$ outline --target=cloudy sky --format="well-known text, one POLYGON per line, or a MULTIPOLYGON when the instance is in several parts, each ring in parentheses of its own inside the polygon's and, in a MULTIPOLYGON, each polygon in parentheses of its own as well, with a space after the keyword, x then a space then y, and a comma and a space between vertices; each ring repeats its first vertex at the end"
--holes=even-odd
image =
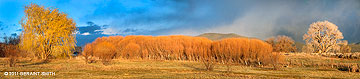
POLYGON ((360 0, 0 0, 0 37, 6 36, 17 35, 21 32, 21 28, 19 22, 24 15, 24 6, 33 3, 47 7, 56 8, 67 14, 69 18, 73 18, 76 22, 79 28, 78 37, 78 42, 84 40, 90 40, 86 38, 95 38, 100 36, 119 35, 188 35, 195 36, 204 33, 214 32, 215 33, 234 33, 245 36, 251 37, 255 37, 263 39, 277 35, 287 35, 298 41, 302 41, 302 36, 306 31, 310 24, 317 21, 327 20, 337 25, 345 37, 345 39, 351 42, 360 42, 360 19, 360 0))

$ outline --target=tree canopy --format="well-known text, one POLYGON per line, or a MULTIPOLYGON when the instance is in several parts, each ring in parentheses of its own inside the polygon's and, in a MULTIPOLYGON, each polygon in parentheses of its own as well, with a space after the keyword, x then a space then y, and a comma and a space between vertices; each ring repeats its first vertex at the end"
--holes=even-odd
POLYGON ((338 26, 328 21, 317 21, 319 22, 312 23, 306 34, 304 34, 303 38, 309 46, 312 46, 315 51, 313 52, 320 53, 326 53, 332 49, 337 46, 337 44, 340 40, 344 38, 342 34, 338 29, 338 26))
POLYGON ((22 27, 23 30, 21 36, 21 49, 29 53, 34 54, 41 59, 47 59, 52 56, 56 57, 60 56, 62 57, 66 57, 71 55, 70 52, 74 49, 75 43, 75 37, 74 33, 76 29, 76 24, 73 20, 73 19, 67 17, 67 14, 61 12, 57 9, 45 8, 44 6, 40 6, 36 4, 32 4, 25 6, 25 12, 24 10, 25 15, 22 19, 20 23, 22 27))

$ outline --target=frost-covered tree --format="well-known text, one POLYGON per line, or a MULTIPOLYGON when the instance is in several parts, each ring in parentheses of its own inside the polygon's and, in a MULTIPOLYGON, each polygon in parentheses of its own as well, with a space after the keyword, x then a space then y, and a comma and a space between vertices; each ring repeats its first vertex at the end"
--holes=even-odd
POLYGON ((304 34, 303 38, 306 42, 307 45, 311 46, 314 50, 314 52, 319 53, 326 53, 330 50, 334 48, 340 40, 344 38, 342 34, 338 29, 338 26, 330 22, 326 21, 317 21, 319 22, 312 23, 306 34, 304 34))
POLYGON ((339 41, 337 46, 333 48, 335 49, 331 50, 336 53, 338 52, 343 53, 350 53, 351 52, 351 48, 348 44, 348 41, 346 40, 341 40, 343 41, 339 41))

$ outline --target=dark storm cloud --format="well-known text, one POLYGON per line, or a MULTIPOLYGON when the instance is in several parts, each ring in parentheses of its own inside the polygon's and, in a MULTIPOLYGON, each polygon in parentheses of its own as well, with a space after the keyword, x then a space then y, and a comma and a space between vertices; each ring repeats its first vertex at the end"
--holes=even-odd
MULTIPOLYGON (((328 20, 339 26, 340 31, 342 31, 345 37, 345 39, 351 42, 359 42, 359 37, 360 33, 358 32, 359 28, 360 2, 357 0, 348 0, 344 1, 334 0, 279 0, 253 1, 243 1, 239 0, 233 1, 228 1, 226 0, 217 2, 211 7, 218 7, 216 8, 212 8, 212 12, 216 13, 210 16, 215 16, 224 17, 229 16, 228 12, 229 13, 234 13, 234 15, 231 15, 235 19, 232 18, 224 20, 216 21, 209 21, 199 22, 200 24, 196 25, 189 23, 186 25, 177 27, 154 31, 155 33, 162 34, 174 34, 197 35, 206 32, 231 33, 236 33, 242 35, 253 37, 256 37, 264 39, 272 36, 279 35, 287 35, 298 41, 302 41, 302 36, 307 30, 310 24, 317 21, 328 20), (233 6, 236 5, 240 5, 242 4, 248 4, 241 6, 233 6), (238 8, 243 8, 245 9, 238 10, 238 8), (219 6, 222 4, 227 4, 225 5, 219 6), (206 24, 213 24, 214 25, 208 25, 206 24)), ((206 3, 206 5, 212 5, 207 3, 206 3)), ((205 19, 210 19, 208 18, 202 18, 205 19)))
POLYGON ((101 26, 98 25, 93 23, 94 22, 88 22, 88 26, 86 26, 78 27, 78 30, 80 34, 86 33, 95 34, 100 34, 103 32, 101 31, 97 31, 102 29, 101 26))
POLYGON ((185 28, 207 28, 219 25, 233 23, 231 22, 243 13, 241 12, 247 9, 246 5, 249 5, 250 1, 244 1, 245 3, 237 2, 239 3, 234 3, 231 1, 214 1, 178 0, 144 0, 137 2, 131 2, 111 1, 99 7, 91 14, 87 15, 84 19, 96 21, 100 19, 105 23, 109 23, 111 30, 104 30, 105 32, 110 31, 116 31, 119 33, 127 29, 134 29, 138 30, 136 34, 145 34, 160 35, 167 34, 167 32, 161 32, 161 30, 185 28), (232 7, 235 7, 231 9, 224 9, 232 7), (218 4, 220 3, 227 3, 225 4, 218 4))
MULTIPOLYGON (((28 1, 24 2, 20 1, 8 1, 0 1, 0 4, 7 4, 0 6, 0 11, 9 11, 7 12, 0 13, 0 21, 6 22, 1 28, 8 30, 11 28, 15 31, 20 28, 20 26, 16 27, 10 25, 18 23, 23 14, 22 15, 23 6, 31 2, 48 7, 55 7, 67 14, 76 21, 80 33, 77 35, 84 34, 81 36, 77 37, 78 41, 83 41, 80 39, 85 38, 96 37, 108 35, 174 35, 190 35, 195 36, 200 34, 209 32, 224 33, 234 33, 245 36, 261 38, 262 39, 277 35, 288 35, 297 41, 301 41, 304 34, 311 23, 318 21, 327 20, 337 25, 345 38, 351 42, 359 42, 360 28, 359 20, 360 10, 360 0, 104 0, 92 0, 88 1, 78 0, 32 1, 28 1), (89 27, 85 27, 90 20, 100 26, 89 27), (12 18, 15 17, 11 23, 7 23, 7 18, 12 18), (108 25, 105 29, 102 25, 108 25), (88 32, 91 35, 83 35, 88 32), (4 25, 9 26, 9 28, 5 28, 4 25)), ((8 36, 14 32, 6 32, 8 36)))

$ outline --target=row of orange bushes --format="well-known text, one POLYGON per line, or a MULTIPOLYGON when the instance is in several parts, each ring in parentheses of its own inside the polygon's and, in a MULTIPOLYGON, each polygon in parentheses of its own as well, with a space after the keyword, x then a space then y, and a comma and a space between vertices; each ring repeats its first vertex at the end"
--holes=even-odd
POLYGON ((182 60, 199 61, 203 59, 208 59, 210 58, 220 62, 226 62, 228 61, 247 64, 253 62, 260 63, 271 63, 266 60, 270 60, 280 55, 272 54, 272 46, 258 39, 238 38, 230 38, 214 42, 206 38, 201 37, 197 37, 185 36, 177 35, 179 36, 155 36, 157 37, 149 36, 128 36, 124 37, 120 36, 114 36, 98 38, 92 43, 86 45, 82 54, 84 55, 87 60, 90 57, 98 57, 104 61, 108 61, 114 58, 133 59, 149 59, 172 60, 182 60))
POLYGON ((212 48, 211 48, 213 56, 219 61, 225 61, 225 62, 230 60, 232 62, 243 63, 247 65, 247 64, 251 63, 255 63, 259 65, 264 64, 273 64, 277 63, 281 61, 283 57, 281 57, 279 53, 273 53, 272 50, 272 46, 269 44, 261 40, 256 39, 240 38, 228 38, 230 39, 225 39, 218 41, 213 42, 212 44, 212 48))

